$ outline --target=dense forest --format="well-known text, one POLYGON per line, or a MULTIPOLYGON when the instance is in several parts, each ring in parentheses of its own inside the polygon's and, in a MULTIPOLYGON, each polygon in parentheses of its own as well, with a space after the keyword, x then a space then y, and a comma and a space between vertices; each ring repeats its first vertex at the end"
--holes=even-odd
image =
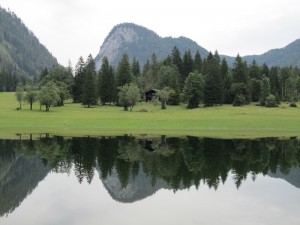
MULTIPOLYGON (((95 63, 91 54, 86 61, 81 57, 76 65, 74 76, 71 67, 54 66, 50 70, 44 69, 37 83, 38 87, 26 86, 26 89, 35 89, 35 101, 39 100, 41 105, 45 105, 47 112, 51 105, 63 106, 66 99, 72 98, 74 103, 81 103, 88 108, 94 105, 115 104, 121 106, 126 110, 130 109, 141 100, 150 100, 155 103, 159 101, 163 110, 168 105, 177 105, 181 103, 187 103, 187 108, 196 108, 202 104, 206 107, 228 104, 240 106, 255 102, 260 106, 277 107, 282 100, 296 107, 300 92, 300 70, 296 67, 269 67, 265 64, 259 66, 254 60, 249 66, 238 54, 232 67, 230 68, 225 58, 221 58, 216 50, 214 54, 210 52, 207 58, 202 58, 198 50, 194 57, 189 50, 184 52, 183 57, 176 45, 169 56, 159 61, 154 53, 141 70, 139 62, 135 58, 130 62, 127 54, 123 55, 116 69, 112 66, 106 57, 103 58, 100 70, 96 71, 95 63), (152 90, 155 95, 148 99, 146 94, 152 90), (43 98, 48 95, 48 99, 43 98)), ((25 89, 18 88, 17 94, 23 95, 25 89)))
POLYGON ((6 10, 0 7, 0 91, 15 91, 18 82, 24 84, 36 76, 38 76, 45 67, 49 68, 52 66, 57 64, 57 60, 49 52, 39 41, 37 38, 14 13, 6 10))
MULTIPOLYGON (((125 202, 129 202, 144 198, 151 194, 147 191, 148 187, 167 188, 174 190, 187 189, 194 185, 198 188, 205 184, 210 188, 217 189, 229 179, 231 173, 236 186, 238 189, 248 177, 255 179, 258 174, 277 176, 279 170, 282 178, 292 170, 299 167, 300 163, 299 140, 291 138, 282 140, 271 138, 252 140, 227 140, 191 137, 177 138, 169 138, 163 137, 138 139, 130 136, 92 138, 93 137, 76 138, 50 137, 44 135, 38 140, 11 140, 0 140, 0 163, 0 193, 0 216, 17 207, 24 199, 50 171, 58 173, 65 173, 69 174, 72 170, 80 183, 84 181, 90 182, 97 177, 96 171, 98 171, 101 179, 107 188, 116 184, 116 179, 120 185, 120 190, 124 189, 136 180, 142 179, 148 183, 136 188, 140 192, 135 195, 131 195, 126 199, 115 199, 125 202), (109 184, 110 176, 114 176, 113 184, 109 184)), ((299 188, 300 184, 299 174, 290 181, 299 188)), ((109 192, 114 196, 118 193, 109 192)))

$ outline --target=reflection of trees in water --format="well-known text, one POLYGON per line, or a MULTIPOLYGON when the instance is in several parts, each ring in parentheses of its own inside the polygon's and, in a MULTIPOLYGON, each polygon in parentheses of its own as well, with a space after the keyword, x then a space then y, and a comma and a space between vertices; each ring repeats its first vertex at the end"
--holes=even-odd
POLYGON ((73 169, 80 183, 85 179, 90 183, 94 176, 96 168, 100 170, 101 179, 106 179, 115 168, 122 187, 126 187, 130 177, 136 177, 141 167, 147 176, 151 177, 151 184, 155 186, 157 179, 162 179, 173 189, 188 188, 194 185, 198 187, 202 181, 211 188, 217 189, 220 183, 226 181, 228 174, 232 172, 237 188, 249 175, 254 179, 260 173, 265 175, 270 171, 274 173, 279 169, 283 174, 287 174, 292 167, 298 167, 300 160, 300 147, 298 139, 286 139, 282 140, 271 138, 267 138, 256 140, 228 140, 192 137, 178 138, 167 138, 163 136, 158 138, 138 139, 130 136, 116 137, 106 137, 94 138, 90 137, 78 138, 68 138, 46 136, 36 141, 29 140, 7 141, 2 140, 2 149, 0 153, 0 179, 5 175, 16 157, 23 155, 28 158, 40 157, 45 165, 49 167, 55 172, 68 173, 73 169))

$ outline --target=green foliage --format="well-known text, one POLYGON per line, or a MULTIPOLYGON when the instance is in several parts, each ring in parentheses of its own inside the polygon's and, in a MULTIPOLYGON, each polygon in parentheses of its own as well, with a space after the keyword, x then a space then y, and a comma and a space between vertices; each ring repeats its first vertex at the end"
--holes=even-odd
POLYGON ((129 62, 129 58, 127 54, 124 54, 121 60, 118 65, 116 76, 116 83, 117 87, 120 87, 130 83, 133 81, 133 76, 131 70, 130 64, 129 62))
POLYGON ((197 108, 199 104, 203 97, 204 80, 203 79, 202 74, 196 71, 197 72, 191 73, 190 73, 185 82, 184 91, 184 96, 188 101, 187 109, 188 108, 190 109, 197 108))
POLYGON ((265 106, 268 107, 277 107, 278 106, 276 98, 274 95, 269 95, 266 99, 266 101, 265 106))
POLYGON ((55 83, 52 81, 50 81, 40 88, 38 99, 39 98, 40 105, 44 105, 46 111, 49 111, 51 106, 54 105, 56 105, 60 99, 59 94, 59 90, 55 83))
POLYGON ((116 98, 115 81, 114 76, 113 69, 109 64, 107 57, 104 57, 102 61, 101 70, 100 68, 98 79, 98 94, 100 98, 102 104, 109 103, 111 104, 115 99, 116 98))
POLYGON ((138 77, 140 74, 140 68, 139 61, 135 59, 137 58, 133 57, 131 67, 132 72, 133 76, 138 77))
POLYGON ((157 83, 155 87, 160 90, 166 87, 168 87, 174 91, 171 93, 170 94, 168 102, 171 105, 178 105, 180 101, 180 85, 179 81, 180 79, 179 75, 180 76, 176 67, 172 66, 166 66, 162 65, 159 67, 158 74, 158 78, 157 83))
POLYGON ((253 78, 251 79, 252 89, 252 101, 254 102, 258 102, 260 98, 262 89, 262 84, 261 80, 255 79, 257 78, 253 78))
POLYGON ((159 100, 161 103, 161 109, 166 109, 166 105, 170 97, 171 96, 175 94, 175 91, 172 89, 168 87, 164 87, 163 89, 157 92, 157 94, 156 94, 159 99, 159 100))
POLYGON ((25 101, 29 103, 30 105, 30 110, 32 110, 33 103, 37 101, 38 94, 37 87, 35 87, 32 85, 27 85, 25 88, 26 92, 25 97, 25 101))
POLYGON ((193 67, 193 71, 196 71, 201 72, 202 66, 202 60, 201 56, 199 52, 199 50, 197 50, 195 54, 193 67))
POLYGON ((83 86, 85 78, 85 71, 84 73, 85 65, 84 58, 80 57, 77 64, 76 63, 75 71, 74 84, 72 87, 72 91, 73 101, 76 103, 82 102, 82 98, 83 86))
POLYGON ((266 99, 270 94, 270 85, 269 78, 267 78, 264 74, 261 82, 261 86, 260 103, 263 106, 267 105, 266 104, 266 99))
POLYGON ((24 98, 24 89, 22 87, 18 86, 16 90, 16 93, 15 93, 17 101, 19 102, 19 109, 22 109, 22 102, 24 98))
POLYGON ((91 55, 89 55, 83 73, 84 71, 84 81, 82 89, 82 105, 89 107, 96 104, 97 102, 97 96, 96 81, 96 77, 95 64, 93 59, 91 55))
POLYGON ((205 79, 204 88, 204 105, 207 106, 221 105, 223 102, 223 83, 221 75, 221 70, 220 65, 219 58, 214 56, 210 53, 205 63, 206 64, 205 69, 206 67, 205 71, 206 73, 204 75, 205 79))
POLYGON ((183 57, 182 72, 182 78, 181 76, 182 88, 184 84, 186 79, 191 72, 193 71, 193 67, 194 63, 192 57, 191 52, 189 49, 187 52, 186 50, 183 57))
POLYGON ((70 70, 60 65, 55 65, 57 66, 53 66, 48 74, 46 74, 47 70, 45 69, 43 72, 43 78, 40 83, 41 87, 42 86, 51 81, 55 83, 59 91, 60 100, 59 100, 57 104, 58 106, 62 106, 64 105, 64 101, 70 98, 71 98, 71 91, 73 86, 74 80, 70 70))
POLYGON ((242 95, 245 97, 245 104, 249 104, 251 101, 251 85, 250 78, 248 75, 247 64, 242 62, 242 58, 238 55, 236 56, 235 62, 233 66, 232 73, 232 79, 233 77, 232 84, 232 92, 233 96, 237 96, 242 95))
POLYGON ((133 83, 130 84, 126 84, 123 86, 118 88, 119 90, 118 96, 119 98, 119 104, 124 107, 124 111, 128 111, 129 106, 131 112, 135 104, 141 100, 141 96, 140 89, 133 83))
POLYGON ((235 98, 234 99, 233 106, 244 106, 246 103, 246 99, 244 95, 242 94, 236 94, 235 98))

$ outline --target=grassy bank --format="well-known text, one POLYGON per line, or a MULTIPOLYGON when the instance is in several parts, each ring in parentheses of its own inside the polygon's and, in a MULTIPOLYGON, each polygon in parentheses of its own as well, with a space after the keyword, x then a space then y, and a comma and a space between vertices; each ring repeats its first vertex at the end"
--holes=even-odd
POLYGON ((160 110, 160 106, 156 106, 146 103, 141 103, 134 108, 132 112, 124 112, 122 108, 110 106, 98 106, 94 108, 84 108, 79 104, 66 104, 65 107, 52 107, 49 112, 39 111, 39 105, 35 104, 33 112, 29 110, 29 105, 23 105, 23 110, 16 110, 18 104, 13 93, 0 93, 0 138, 14 137, 16 133, 27 134, 49 133, 51 134, 67 136, 78 136, 93 135, 97 136, 106 135, 119 135, 126 134, 139 135, 143 134, 152 135, 160 135, 179 136, 186 135, 228 138, 259 137, 279 137, 296 136, 300 137, 300 109, 288 107, 288 105, 284 104, 277 108, 265 108, 252 105, 243 107, 233 107, 230 105, 224 105, 219 107, 201 108, 192 110, 188 110, 183 106, 168 106, 167 110, 160 110), (147 109, 148 112, 140 112, 141 109, 147 109))

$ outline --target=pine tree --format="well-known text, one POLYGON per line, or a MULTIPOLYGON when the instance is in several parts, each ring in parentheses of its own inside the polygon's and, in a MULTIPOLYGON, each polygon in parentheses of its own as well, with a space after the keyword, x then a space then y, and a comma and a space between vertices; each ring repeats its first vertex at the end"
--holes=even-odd
POLYGON ((219 105, 223 103, 223 84, 221 74, 221 70, 219 61, 218 57, 212 56, 212 54, 210 54, 207 60, 207 74, 205 75, 204 94, 204 105, 207 106, 219 105))
POLYGON ((116 77, 116 83, 117 87, 120 87, 125 85, 131 83, 133 79, 133 75, 132 74, 130 65, 128 55, 126 54, 125 53, 122 57, 122 58, 118 65, 116 77))
POLYGON ((95 105, 97 101, 96 81, 96 77, 95 64, 93 57, 90 55, 89 54, 84 71, 85 75, 84 80, 82 92, 82 103, 83 105, 88 107, 88 109, 91 105, 95 105))
POLYGON ((172 51, 172 56, 171 54, 172 59, 172 63, 177 66, 179 73, 182 74, 183 67, 183 63, 180 53, 179 49, 175 46, 172 51))
POLYGON ((182 85, 183 86, 186 79, 193 70, 193 61, 190 50, 186 51, 183 57, 183 61, 182 72, 181 76, 182 75, 181 79, 182 85))
POLYGON ((108 58, 106 57, 104 57, 102 61, 101 70, 100 68, 98 79, 98 94, 102 104, 109 103, 111 104, 115 99, 115 92, 116 94, 115 85, 115 81, 114 77, 113 68, 109 65, 108 58))
POLYGON ((202 59, 200 54, 198 50, 197 51, 194 58, 193 71, 196 71, 201 72, 202 66, 202 59))
POLYGON ((249 74, 250 78, 254 78, 258 80, 261 80, 262 76, 261 78, 261 73, 260 69, 255 60, 254 59, 249 69, 249 74))
POLYGON ((240 95, 238 96, 244 96, 245 100, 245 104, 249 104, 251 101, 251 91, 250 84, 251 86, 250 80, 250 76, 249 78, 247 64, 243 62, 241 57, 238 54, 235 60, 232 71, 232 77, 233 79, 232 86, 231 90, 234 96, 240 95))
POLYGON ((138 77, 140 74, 140 66, 138 60, 135 59, 137 58, 133 57, 132 64, 131 63, 131 68, 132 74, 136 77, 138 77))
POLYGON ((82 57, 80 57, 78 63, 76 64, 75 71, 74 84, 72 87, 72 91, 73 101, 76 103, 82 102, 82 95, 83 85, 85 78, 84 67, 85 69, 85 63, 82 57))
POLYGON ((264 63, 262 67, 262 69, 261 74, 266 76, 269 77, 269 70, 268 66, 264 63))

